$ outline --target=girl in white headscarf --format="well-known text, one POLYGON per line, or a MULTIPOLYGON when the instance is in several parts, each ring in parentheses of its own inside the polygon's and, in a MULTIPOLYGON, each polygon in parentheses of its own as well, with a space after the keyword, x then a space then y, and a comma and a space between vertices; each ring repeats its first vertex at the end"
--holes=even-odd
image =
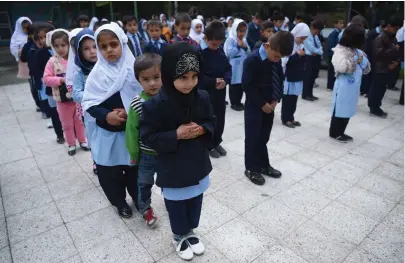
POLYGON ((285 74, 284 91, 284 95, 282 101, 282 106, 281 117, 283 125, 284 125, 290 128, 294 128, 302 125, 294 119, 294 114, 296 110, 298 96, 302 93, 303 86, 304 70, 306 59, 303 42, 310 35, 310 30, 307 24, 303 23, 298 23, 291 32, 294 37, 294 46, 292 54, 288 57, 282 59, 282 63, 285 74))
POLYGON ((76 28, 69 32, 69 54, 67 67, 66 72, 66 84, 68 88, 72 86, 73 84, 73 79, 74 73, 77 69, 78 68, 74 61, 75 59, 75 52, 76 48, 74 46, 74 42, 76 35, 84 28, 76 28))
POLYGON ((89 27, 90 29, 94 31, 94 25, 100 20, 96 17, 93 17, 90 22, 89 27))
POLYGON ((195 40, 199 45, 200 42, 204 36, 203 31, 204 33, 204 26, 203 22, 199 19, 194 19, 193 21, 192 19, 190 34, 191 39, 195 40))
POLYGON ((97 125, 93 129, 90 139, 92 156, 96 164, 100 184, 109 201, 117 208, 120 216, 127 218, 132 216, 132 211, 125 200, 126 189, 136 204, 138 195, 137 184, 137 170, 135 166, 130 166, 130 157, 126 147, 125 129, 127 113, 132 99, 140 93, 142 89, 139 83, 135 78, 133 67, 135 60, 128 46, 128 37, 117 23, 112 22, 98 28, 95 34, 98 60, 87 78, 83 95, 82 104, 83 110, 88 112, 95 120, 97 125))
POLYGON ((232 27, 232 25, 234 21, 233 17, 232 16, 228 16, 226 19, 227 26, 226 31, 226 37, 229 37, 230 32, 232 27))
POLYGON ((15 30, 12 36, 10 43, 10 50, 15 59, 18 63, 18 72, 17 77, 20 78, 25 79, 29 79, 29 72, 28 68, 27 63, 23 63, 20 59, 22 49, 28 39, 27 30, 28 25, 33 23, 31 21, 28 17, 20 17, 16 22, 15 26, 15 30))

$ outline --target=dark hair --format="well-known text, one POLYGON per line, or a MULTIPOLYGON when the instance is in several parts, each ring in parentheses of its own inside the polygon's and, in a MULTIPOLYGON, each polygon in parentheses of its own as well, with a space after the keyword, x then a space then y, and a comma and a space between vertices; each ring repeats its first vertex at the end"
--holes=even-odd
POLYGON ((209 40, 224 40, 225 38, 225 29, 224 24, 220 21, 217 20, 210 22, 210 24, 205 28, 204 33, 208 41, 209 40))
POLYGON ((334 20, 334 24, 337 24, 341 21, 343 21, 344 24, 344 19, 342 18, 337 18, 334 20))
POLYGON ((93 31, 95 31, 100 27, 103 25, 108 24, 110 23, 107 21, 97 21, 95 24, 94 22, 93 31))
POLYGON ((266 18, 266 14, 264 14, 264 13, 262 10, 257 12, 254 14, 254 16, 256 19, 265 20, 266 18))
POLYGON ((237 32, 239 30, 241 26, 247 27, 248 26, 246 22, 244 21, 243 21, 239 23, 236 29, 237 32))
POLYGON ((62 38, 64 42, 65 40, 68 45, 69 43, 69 38, 68 34, 62 31, 58 31, 52 34, 51 43, 54 44, 54 42, 57 38, 58 39, 62 38))
POLYGON ((175 21, 175 25, 177 25, 177 26, 181 23, 191 23, 192 21, 191 17, 186 13, 178 13, 176 16, 175 21))
POLYGON ((160 55, 153 53, 146 53, 136 58, 136 60, 134 64, 134 70, 136 79, 139 81, 139 76, 142 71, 149 69, 153 67, 158 67, 160 70, 161 61, 162 59, 160 55))
POLYGON ((344 31, 342 37, 339 42, 340 45, 351 48, 355 48, 359 49, 362 48, 365 42, 365 31, 360 25, 356 24, 350 24, 344 31))
POLYGON ((271 20, 274 21, 284 20, 285 19, 284 15, 280 12, 275 12, 272 17, 271 20))
POLYGON ((97 43, 99 40, 101 35, 109 35, 113 37, 118 39, 117 35, 112 31, 108 29, 105 29, 101 30, 97 36, 97 43))
POLYGON ((315 20, 311 22, 310 26, 315 29, 322 30, 324 27, 324 23, 322 21, 318 20, 315 20))
POLYGON ((281 56, 288 56, 292 53, 294 45, 294 36, 289 32, 284 31, 280 31, 268 38, 268 41, 272 50, 276 50, 280 52, 281 56))
POLYGON ((403 25, 403 21, 400 17, 395 15, 396 16, 391 16, 386 23, 387 25, 391 25, 393 27, 402 27, 403 25))
POLYGON ((35 30, 34 35, 34 40, 39 40, 39 33, 43 31, 45 31, 45 33, 47 33, 55 29, 54 25, 50 24, 52 23, 44 22, 34 22, 34 26, 35 30))
POLYGON ((134 22, 138 23, 137 20, 137 18, 135 16, 131 15, 125 15, 124 17, 123 15, 123 20, 122 20, 124 27, 125 27, 127 23, 131 21, 136 21, 134 22))
POLYGON ((365 29, 367 26, 368 28, 368 23, 366 19, 364 19, 366 18, 360 15, 357 15, 355 16, 351 19, 350 24, 352 24, 363 25, 365 29))
MULTIPOLYGON (((225 28, 228 28, 228 24, 225 20, 224 22, 222 22, 225 28)), ((210 21, 210 23, 211 23, 211 22, 210 21)))
POLYGON ((300 19, 304 21, 306 20, 306 15, 305 14, 301 12, 297 12, 295 16, 295 19, 300 19))
POLYGON ((158 20, 154 20, 154 19, 152 20, 148 20, 147 23, 147 29, 152 26, 159 26, 161 30, 163 28, 162 23, 158 20))
POLYGON ((89 22, 90 20, 88 15, 82 14, 78 16, 77 20, 80 24, 80 21, 84 21, 89 22))
POLYGON ((269 28, 274 28, 274 25, 272 21, 265 21, 261 24, 260 29, 260 31, 264 31, 269 28))
POLYGON ((35 32, 35 26, 33 24, 29 24, 27 27, 27 35, 33 35, 35 32))

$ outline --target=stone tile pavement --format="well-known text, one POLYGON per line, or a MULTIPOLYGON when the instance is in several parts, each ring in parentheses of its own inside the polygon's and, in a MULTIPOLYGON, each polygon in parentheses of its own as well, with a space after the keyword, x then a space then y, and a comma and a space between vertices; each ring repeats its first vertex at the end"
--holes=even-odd
MULTIPOLYGON (((243 262, 266 263, 281 262, 302 263, 306 262, 323 263, 396 263, 404 261, 404 107, 397 105, 399 92, 387 91, 382 107, 390 114, 386 120, 369 116, 365 98, 360 98, 358 114, 350 121, 347 133, 355 138, 354 142, 343 145, 328 139, 331 93, 325 90, 325 79, 317 79, 320 86, 315 92, 321 99, 315 103, 300 100, 296 116, 303 126, 294 130, 281 126, 279 106, 269 147, 272 164, 283 172, 281 180, 268 179, 264 186, 253 185, 244 176, 243 160, 244 144, 243 113, 228 110, 223 146, 229 151, 229 156, 213 161, 214 169, 211 175, 212 184, 205 197, 200 225, 196 232, 203 237, 207 249, 203 256, 194 258, 193 262, 243 262)), ((53 130, 45 128, 45 122, 34 109, 27 84, 0 87, 0 146, 2 150, 0 156, 0 262, 29 263, 130 262, 145 263, 152 262, 167 263, 180 262, 171 246, 170 226, 159 189, 154 188, 153 205, 160 218, 159 226, 153 230, 147 229, 139 214, 126 221, 119 217, 104 196, 97 179, 93 174, 90 155, 79 150, 75 157, 68 156, 66 147, 56 144, 53 130)))

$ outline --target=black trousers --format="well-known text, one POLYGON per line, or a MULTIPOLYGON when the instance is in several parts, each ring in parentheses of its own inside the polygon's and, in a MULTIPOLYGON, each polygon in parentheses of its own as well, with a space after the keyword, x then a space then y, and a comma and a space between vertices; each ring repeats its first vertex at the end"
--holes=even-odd
POLYGON ((243 104, 241 102, 243 95, 243 91, 242 84, 231 84, 229 88, 229 96, 231 104, 232 105, 239 105, 243 104))
POLYGON ((391 88, 390 89, 394 88, 398 79, 401 69, 400 65, 399 67, 398 65, 393 71, 388 74, 390 74, 389 81, 388 80, 387 88, 391 88))
MULTIPOLYGON (((59 137, 63 137, 63 133, 62 124, 61 124, 57 110, 56 106, 55 108, 49 107, 49 103, 48 105, 49 109, 48 109, 50 117, 51 118, 54 131, 58 138, 59 137)), ((45 102, 48 103, 48 101, 45 102)))
POLYGON ((399 102, 402 106, 404 103, 404 81, 403 79, 402 86, 400 96, 399 102))
POLYGON ((360 89, 361 94, 368 94, 373 82, 373 75, 371 71, 369 74, 365 75, 362 76, 362 80, 361 84, 360 89))
POLYGON ((303 90, 302 97, 304 98, 313 96, 313 88, 315 81, 315 80, 318 76, 320 68, 320 56, 308 56, 307 54, 307 62, 305 70, 304 78, 303 83, 303 90))
POLYGON ((369 92, 368 97, 368 105, 370 109, 370 111, 377 112, 381 111, 382 100, 385 94, 387 88, 387 84, 388 84, 390 80, 388 79, 391 77, 390 73, 385 73, 387 74, 374 74, 373 77, 373 83, 369 92))
POLYGON ((261 108, 251 102, 247 100, 245 104, 244 119, 245 117, 245 166, 246 170, 255 172, 259 172, 261 168, 266 168, 270 165, 267 147, 267 143, 269 140, 272 128, 273 127, 274 113, 268 114, 264 113, 261 108))
POLYGON ((138 188, 137 184, 138 178, 138 170, 137 166, 128 166, 124 165, 114 166, 104 166, 96 164, 98 173, 98 178, 101 186, 107 198, 113 206, 122 207, 126 205, 126 189, 132 198, 135 204, 136 208, 138 208, 137 202, 138 194, 138 188))
POLYGON ((344 134, 344 133, 349 122, 350 118, 344 118, 336 117, 334 112, 333 115, 331 119, 331 122, 329 132, 330 137, 336 138, 344 134))
POLYGON ((328 72, 327 85, 327 89, 333 90, 334 86, 334 83, 336 79, 335 74, 334 67, 331 61, 332 61, 332 57, 329 57, 328 60, 328 72))
POLYGON ((171 227, 172 231, 175 235, 182 236, 188 234, 192 230, 198 227, 202 208, 203 194, 190 199, 184 200, 175 201, 164 199, 166 208, 168 212, 171 227))
POLYGON ((30 87, 30 89, 32 97, 33 98, 36 105, 36 106, 40 108, 40 100, 39 96, 38 91, 35 86, 34 80, 35 79, 31 76, 29 80, 28 80, 30 87))
POLYGON ((290 121, 294 121, 294 114, 296 110, 298 97, 297 95, 283 95, 282 102, 281 119, 283 123, 290 121))
POLYGON ((221 144, 222 140, 222 136, 224 131, 225 119, 226 106, 225 103, 226 94, 226 90, 225 88, 221 90, 217 90, 209 92, 211 102, 214 114, 216 117, 216 125, 214 134, 213 143, 212 147, 214 148, 221 144))

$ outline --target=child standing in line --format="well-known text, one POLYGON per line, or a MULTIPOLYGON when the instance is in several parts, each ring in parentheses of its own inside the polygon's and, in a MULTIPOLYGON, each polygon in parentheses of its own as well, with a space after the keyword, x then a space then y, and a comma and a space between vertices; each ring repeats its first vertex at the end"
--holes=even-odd
POLYGON ((139 24, 140 24, 139 28, 138 29, 140 35, 144 41, 146 45, 150 42, 150 37, 147 31, 147 22, 149 22, 145 19, 141 19, 139 24))
MULTIPOLYGON (((81 104, 83 96, 86 80, 92 69, 97 61, 97 54, 95 41, 94 36, 94 32, 87 27, 80 32, 76 36, 74 45, 76 49, 74 62, 79 69, 74 72, 72 97, 75 102, 81 106, 76 109, 82 110, 81 104)), ((89 143, 91 141, 91 136, 93 131, 96 124, 94 118, 91 117, 88 112, 77 112, 78 117, 83 117, 83 121, 85 125, 86 136, 89 143)), ((97 176, 97 168, 95 163, 93 159, 93 173, 97 176)))
POLYGON ((232 67, 232 76, 229 89, 229 96, 231 104, 231 108, 236 111, 244 111, 244 106, 241 101, 243 96, 242 81, 243 63, 245 59, 250 52, 250 48, 248 44, 246 39, 247 33, 247 24, 243 20, 239 19, 235 19, 231 29, 230 34, 224 45, 224 49, 227 56, 232 67))
POLYGON ((232 68, 221 46, 225 38, 225 28, 222 22, 218 21, 213 21, 206 28, 204 39, 200 42, 201 54, 204 64, 202 80, 202 84, 201 88, 205 89, 209 94, 214 113, 216 117, 216 128, 214 134, 213 145, 210 147, 209 154, 212 158, 218 158, 222 156, 226 156, 227 152, 220 144, 222 143, 222 136, 224 131, 226 106, 225 104, 226 94, 226 86, 230 83, 232 75, 232 68))
POLYGON ((77 26, 80 28, 85 28, 89 27, 90 21, 89 16, 84 14, 82 14, 78 16, 77 21, 77 26))
POLYGON ((332 61, 336 74, 336 79, 333 92, 332 101, 332 117, 329 132, 329 136, 339 142, 346 143, 354 139, 350 136, 346 135, 345 132, 349 119, 355 115, 357 108, 357 104, 360 93, 360 87, 363 74, 368 74, 371 70, 369 62, 363 51, 360 50, 363 46, 365 42, 365 30, 358 25, 354 24, 346 28, 340 41, 334 50, 332 61))
POLYGON ((312 21, 310 28, 311 33, 308 37, 304 42, 304 47, 307 57, 307 59, 303 85, 302 99, 310 101, 318 100, 319 97, 313 96, 313 88, 315 83, 315 79, 317 78, 320 66, 321 57, 323 53, 323 49, 320 41, 318 36, 320 32, 323 28, 323 23, 319 21, 312 21))
POLYGON ((76 137, 77 137, 81 148, 86 151, 89 151, 85 135, 85 131, 82 119, 77 117, 76 110, 76 103, 72 99, 72 94, 67 90, 65 78, 69 47, 68 36, 69 32, 63 29, 58 29, 53 31, 52 31, 50 36, 51 40, 50 44, 53 50, 54 54, 49 60, 46 65, 43 78, 44 85, 52 87, 52 95, 55 101, 56 101, 57 109, 68 145, 68 154, 72 156, 76 153, 76 137))
POLYGON ((253 183, 260 185, 265 183, 264 175, 276 178, 281 177, 281 172, 275 169, 270 165, 267 146, 266 145, 269 139, 273 124, 275 107, 282 97, 284 76, 280 59, 291 54, 294 46, 294 38, 292 34, 288 32, 283 31, 275 34, 269 38, 268 42, 261 46, 260 49, 254 51, 245 59, 243 69, 242 82, 243 88, 246 94, 245 112, 245 165, 246 169, 245 174, 253 183))
POLYGON ((15 26, 15 30, 11 38, 10 45, 10 50, 15 59, 18 63, 18 71, 17 78, 25 79, 29 79, 29 75, 28 68, 27 64, 23 62, 20 60, 22 49, 25 43, 27 42, 28 38, 27 30, 29 25, 32 24, 31 20, 27 17, 20 17, 16 22, 15 26))
POLYGON ((207 148, 212 144, 215 126, 215 120, 208 94, 204 91, 197 89, 202 63, 200 52, 191 45, 181 42, 168 46, 163 56, 161 68, 163 87, 159 93, 149 100, 143 103, 143 114, 139 122, 141 140, 146 145, 154 149, 158 155, 157 178, 156 183, 162 190, 173 234, 173 243, 179 257, 185 260, 192 260, 193 254, 201 255, 205 249, 199 237, 193 233, 193 229, 198 227, 202 206, 203 194, 208 188, 210 183, 209 174, 212 168, 207 148))
POLYGON ((204 26, 203 22, 199 19, 193 19, 191 25, 190 37, 199 44, 204 37, 204 26))
POLYGON ((144 44, 145 44, 141 35, 138 31, 138 25, 136 17, 131 15, 128 15, 123 17, 123 22, 127 37, 129 38, 130 42, 128 42, 128 45, 130 49, 134 56, 135 57, 137 57, 143 54, 142 49, 144 48, 144 44))
POLYGON ((144 90, 132 100, 128 115, 126 126, 126 136, 127 148, 129 152, 131 160, 131 164, 138 165, 138 194, 139 192, 138 205, 139 211, 142 215, 148 227, 154 227, 158 218, 157 218, 151 205, 151 190, 154 184, 154 175, 157 169, 157 154, 153 149, 142 143, 139 136, 139 119, 142 115, 142 103, 150 99, 158 93, 162 85, 160 69, 161 59, 159 55, 151 53, 146 53, 137 59, 134 66, 135 75, 144 90))
POLYGON ((161 38, 162 32, 162 25, 160 21, 156 20, 149 20, 147 23, 147 30, 148 34, 150 37, 150 42, 146 45, 144 49, 144 53, 154 53, 160 55, 162 55, 167 45, 161 38))
POLYGON ((285 68, 285 72, 284 93, 282 101, 282 107, 281 118, 283 125, 284 125, 290 128, 294 128, 302 125, 294 119, 294 114, 296 110, 298 97, 301 93, 303 88, 303 82, 306 57, 304 49, 303 43, 310 33, 309 27, 304 23, 299 23, 293 29, 291 33, 294 37, 294 48, 292 54, 288 57, 282 59, 283 68, 285 68))
POLYGON ((198 43, 189 36, 191 27, 191 23, 192 21, 189 15, 185 13, 180 13, 176 15, 175 23, 174 27, 177 34, 170 42, 172 44, 176 42, 185 42, 193 45, 198 46, 198 43))
POLYGON ((136 208, 138 196, 137 183, 138 172, 137 167, 130 164, 130 155, 126 148, 125 126, 131 100, 141 92, 141 87, 135 78, 133 67, 135 59, 128 47, 128 37, 116 22, 100 26, 95 33, 98 60, 88 77, 86 81, 82 102, 83 110, 88 112, 90 116, 94 118, 96 124, 92 132, 90 145, 92 156, 97 166, 98 178, 101 186, 110 203, 117 208, 119 215, 124 218, 132 217, 132 211, 126 201, 126 189, 132 198, 136 208))
POLYGON ((259 41, 257 41, 253 49, 254 50, 255 50, 261 47, 262 44, 267 42, 270 36, 271 37, 275 32, 274 26, 273 22, 269 21, 265 21, 261 24, 260 31, 261 37, 259 41))

